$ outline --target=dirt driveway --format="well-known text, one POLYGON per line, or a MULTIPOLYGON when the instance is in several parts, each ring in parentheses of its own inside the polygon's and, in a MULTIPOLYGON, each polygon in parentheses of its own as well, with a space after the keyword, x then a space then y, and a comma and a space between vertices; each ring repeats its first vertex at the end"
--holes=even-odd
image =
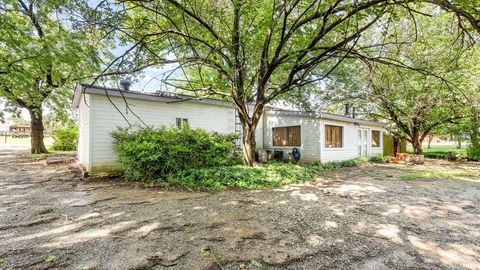
POLYGON ((205 193, 170 192, 132 187, 115 182, 84 182, 64 165, 44 166, 40 163, 16 157, 13 151, 1 150, 0 155, 0 268, 5 269, 332 269, 480 269, 480 165, 472 163, 457 164, 432 160, 422 166, 370 165, 333 171, 314 182, 275 190, 205 193), (448 178, 420 179, 407 179, 417 170, 431 170, 442 173, 448 178))

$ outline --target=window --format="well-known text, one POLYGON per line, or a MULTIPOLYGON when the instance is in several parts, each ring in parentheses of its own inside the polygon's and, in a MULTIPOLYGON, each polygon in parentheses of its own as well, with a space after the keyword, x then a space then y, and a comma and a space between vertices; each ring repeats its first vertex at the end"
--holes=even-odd
POLYGON ((372 130, 372 147, 380 147, 380 131, 378 130, 372 130))
POLYGON ((176 126, 179 130, 180 129, 184 126, 188 126, 188 119, 184 118, 176 118, 176 126))
POLYGON ((325 148, 339 148, 343 147, 343 127, 341 126, 325 125, 325 148))
POLYGON ((290 126, 288 127, 277 127, 273 128, 273 146, 301 146, 301 131, 300 126, 290 126))

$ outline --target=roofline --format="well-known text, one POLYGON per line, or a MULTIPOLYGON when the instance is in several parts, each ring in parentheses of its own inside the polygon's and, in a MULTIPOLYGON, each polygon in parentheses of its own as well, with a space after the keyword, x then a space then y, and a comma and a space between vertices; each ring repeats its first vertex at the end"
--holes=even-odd
MULTIPOLYGON (((234 104, 230 102, 217 100, 208 98, 204 98, 202 99, 186 95, 167 92, 162 92, 158 94, 153 94, 134 91, 125 91, 120 89, 87 84, 76 84, 72 105, 75 107, 79 106, 82 94, 106 95, 110 96, 143 100, 158 101, 168 103, 187 102, 192 102, 229 107, 234 107, 234 104)), ((318 118, 352 123, 362 125, 378 126, 383 128, 386 124, 378 122, 338 115, 320 112, 312 112, 294 111, 281 109, 277 109, 272 107, 269 107, 264 110, 270 114, 273 114, 318 118)))
POLYGON ((147 93, 135 91, 125 91, 120 89, 86 84, 77 84, 74 95, 72 103, 73 107, 78 107, 80 102, 81 94, 107 95, 109 96, 120 97, 144 100, 157 101, 168 103, 185 102, 187 101, 192 102, 201 103, 219 106, 231 107, 235 106, 230 102, 224 101, 207 98, 199 98, 191 96, 186 95, 167 92, 147 93))
POLYGON ((360 125, 365 125, 381 127, 383 128, 387 123, 384 123, 373 121, 355 118, 339 115, 327 113, 319 112, 310 112, 294 111, 278 109, 271 109, 265 112, 269 114, 278 115, 285 115, 303 117, 307 117, 323 119, 339 121, 344 122, 352 123, 360 125))

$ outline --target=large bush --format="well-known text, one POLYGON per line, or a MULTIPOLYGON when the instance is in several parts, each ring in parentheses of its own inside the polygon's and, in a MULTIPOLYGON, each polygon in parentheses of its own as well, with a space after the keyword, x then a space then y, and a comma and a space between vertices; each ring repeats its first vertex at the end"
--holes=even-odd
POLYGON ((53 134, 54 141, 52 147, 53 150, 60 151, 74 151, 77 149, 78 133, 78 127, 74 126, 75 127, 69 127, 56 130, 53 134))
POLYGON ((216 133, 209 133, 203 130, 186 127, 179 129, 167 127, 147 127, 145 128, 118 128, 116 131, 112 132, 114 149, 118 157, 118 161, 121 165, 124 172, 125 179, 131 181, 137 181, 148 182, 153 180, 164 179, 169 175, 188 169, 193 168, 236 165, 240 162, 239 156, 235 152, 235 146, 234 141, 237 135, 233 134, 223 135, 216 133))
POLYGON ((476 147, 472 145, 469 145, 466 150, 466 154, 468 159, 478 161, 480 161, 480 147, 476 147))

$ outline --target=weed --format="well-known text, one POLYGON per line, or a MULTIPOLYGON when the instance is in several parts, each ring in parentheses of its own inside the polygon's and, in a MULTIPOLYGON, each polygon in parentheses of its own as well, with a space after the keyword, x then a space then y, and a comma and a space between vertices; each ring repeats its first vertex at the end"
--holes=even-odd
POLYGON ((202 248, 200 251, 200 256, 205 257, 209 256, 210 254, 210 249, 208 248, 202 248))
POLYGON ((251 263, 254 266, 258 267, 261 270, 268 270, 268 267, 264 266, 260 261, 256 260, 251 260, 250 264, 251 263))
POLYGON ((48 255, 44 261, 44 262, 48 263, 52 263, 56 261, 57 259, 57 257, 53 255, 48 255))

